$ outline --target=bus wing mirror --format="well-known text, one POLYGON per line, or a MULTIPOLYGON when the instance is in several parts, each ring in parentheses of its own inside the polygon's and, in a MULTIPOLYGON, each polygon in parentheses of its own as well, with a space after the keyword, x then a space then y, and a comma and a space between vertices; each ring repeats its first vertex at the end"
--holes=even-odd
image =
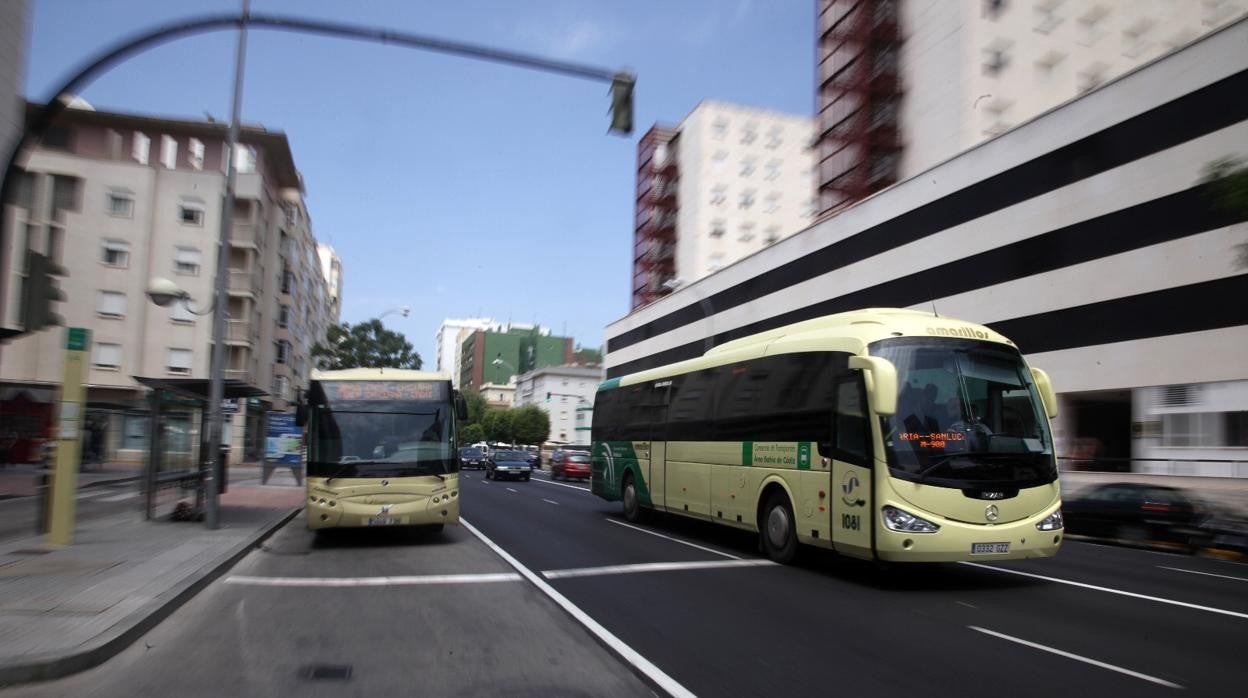
POLYGON ((1058 413, 1056 396, 1050 378, 1046 372, 1037 368, 1030 368, 1031 375, 1039 393, 1045 409, 1048 418, 1051 420, 1056 418, 1058 413))
POLYGON ((306 403, 300 402, 296 404, 295 417, 296 426, 302 427, 307 424, 308 410, 306 403))
POLYGON ((467 403, 462 393, 457 390, 454 393, 454 400, 457 420, 466 421, 469 416, 467 403))
POLYGON ((848 363, 849 369, 862 370, 870 406, 875 413, 881 416, 889 416, 895 414, 897 405, 897 375, 895 366, 885 358, 866 356, 851 356, 848 363))

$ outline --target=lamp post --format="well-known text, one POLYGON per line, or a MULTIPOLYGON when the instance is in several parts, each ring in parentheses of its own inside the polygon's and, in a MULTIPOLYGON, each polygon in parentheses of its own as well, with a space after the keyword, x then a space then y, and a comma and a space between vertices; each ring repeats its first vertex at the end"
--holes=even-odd
POLYGON ((375 319, 379 320, 388 315, 397 313, 405 318, 409 316, 410 312, 410 306, 398 306, 400 307, 393 308, 382 313, 375 319))
POLYGON ((502 359, 500 352, 495 359, 491 362, 493 366, 500 367, 505 366, 514 372, 516 372, 512 375, 519 375, 519 371, 513 366, 509 363, 502 359))

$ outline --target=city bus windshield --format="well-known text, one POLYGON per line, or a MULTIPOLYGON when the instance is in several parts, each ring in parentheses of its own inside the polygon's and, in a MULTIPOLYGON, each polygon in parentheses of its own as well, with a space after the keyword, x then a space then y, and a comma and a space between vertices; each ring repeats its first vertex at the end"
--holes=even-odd
MULTIPOLYGON (((308 430, 308 476, 313 477, 397 477, 454 473, 456 461, 452 438, 452 412, 449 400, 433 399, 342 399, 356 397, 357 393, 330 386, 314 385, 308 430)), ((361 396, 375 397, 367 391, 382 390, 370 386, 361 396)), ((412 391, 405 389, 399 392, 404 395, 412 391)), ((419 397, 427 397, 426 393, 418 392, 419 397)))
POLYGON ((1016 350, 1000 345, 970 340, 906 338, 882 341, 871 345, 871 354, 888 359, 896 366, 899 390, 896 415, 881 418, 887 462, 895 477, 954 487, 972 487, 983 484, 1029 487, 1052 482, 1057 476, 1047 418, 1028 369, 1016 350))

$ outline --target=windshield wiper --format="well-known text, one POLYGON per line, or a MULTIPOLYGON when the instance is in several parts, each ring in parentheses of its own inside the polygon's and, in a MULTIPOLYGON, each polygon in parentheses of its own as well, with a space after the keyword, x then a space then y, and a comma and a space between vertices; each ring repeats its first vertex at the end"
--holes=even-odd
POLYGON ((340 463, 339 468, 335 470, 333 474, 326 479, 326 484, 327 484, 334 479, 341 477, 346 471, 357 466, 378 464, 380 461, 372 460, 355 460, 344 463, 340 463))

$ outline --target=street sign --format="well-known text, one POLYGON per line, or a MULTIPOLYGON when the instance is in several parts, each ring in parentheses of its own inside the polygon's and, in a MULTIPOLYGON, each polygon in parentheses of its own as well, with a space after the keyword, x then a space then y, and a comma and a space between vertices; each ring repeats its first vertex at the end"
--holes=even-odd
POLYGON ((71 351, 87 351, 90 340, 90 331, 84 328, 76 328, 68 328, 67 337, 66 348, 71 351))

